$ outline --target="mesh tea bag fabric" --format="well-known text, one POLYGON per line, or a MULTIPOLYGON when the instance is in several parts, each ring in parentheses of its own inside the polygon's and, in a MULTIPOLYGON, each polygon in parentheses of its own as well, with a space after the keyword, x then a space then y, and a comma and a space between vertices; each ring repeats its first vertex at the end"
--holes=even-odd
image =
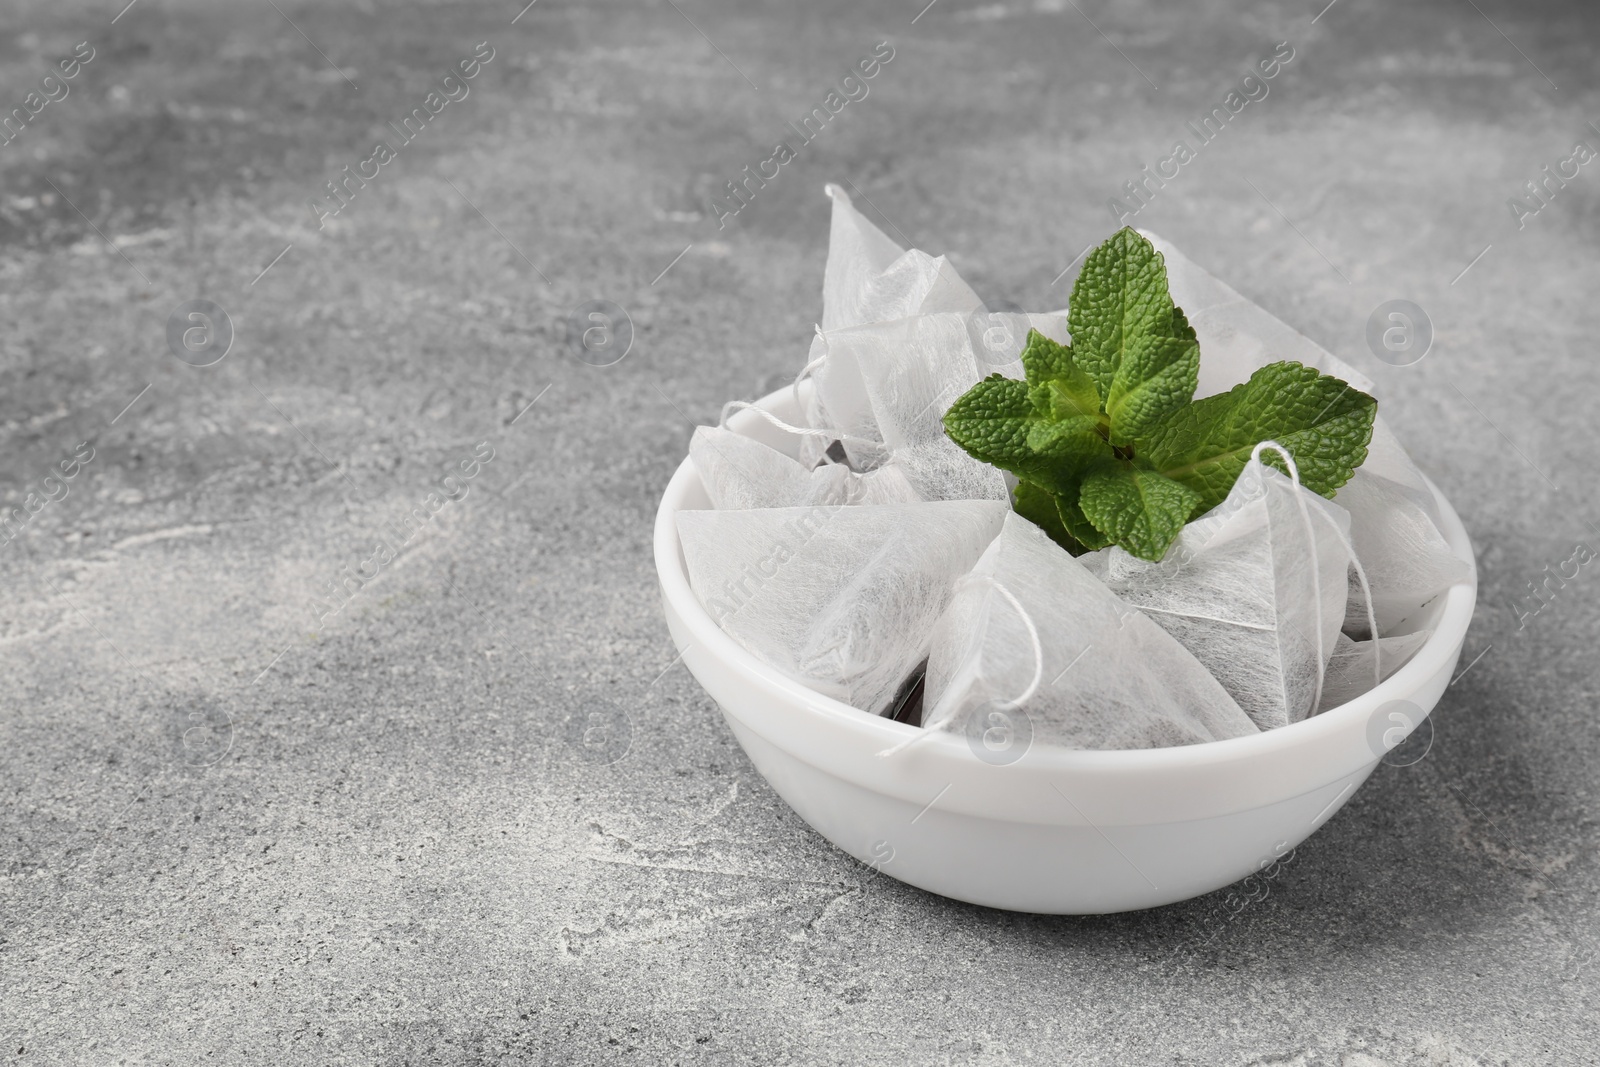
POLYGON ((907 479, 925 499, 1010 499, 1004 473, 971 457, 946 435, 942 418, 950 406, 989 370, 980 370, 967 317, 949 312, 851 328, 828 336, 831 352, 846 352, 859 369, 871 411, 890 460, 902 467, 907 479))
POLYGON ((690 455, 715 508, 723 510, 812 506, 817 504, 862 505, 913 503, 922 500, 897 465, 859 474, 842 464, 826 463, 813 469, 767 445, 722 427, 697 427, 690 444, 690 455))
POLYGON ((1343 634, 1339 635, 1328 665, 1318 712, 1343 704, 1369 691, 1405 664, 1422 646, 1432 634, 1433 630, 1421 630, 1414 633, 1372 640, 1356 641, 1343 634))
POLYGON ((818 691, 869 712, 883 714, 900 686, 924 659, 931 630, 948 603, 955 581, 972 567, 1001 526, 1008 507, 994 501, 945 501, 913 504, 679 512, 677 522, 692 589, 722 629, 764 662, 818 691))
POLYGON ((1357 469, 1370 477, 1381 478, 1402 494, 1422 511, 1438 531, 1440 515, 1437 499, 1422 473, 1381 415, 1375 421, 1366 461, 1357 469))
POLYGON ((991 500, 1008 501, 1010 496, 1009 484, 1004 473, 973 460, 946 439, 932 438, 894 450, 884 469, 896 469, 920 498, 928 500, 991 500))
MULTIPOLYGON (((850 351, 833 353, 825 336, 839 329, 875 322, 889 321, 932 312, 970 313, 982 307, 982 302, 956 273, 945 257, 932 257, 918 250, 904 250, 856 210, 848 197, 837 185, 825 187, 833 202, 829 249, 824 275, 822 320, 806 366, 814 384, 807 408, 808 425, 836 430, 857 469, 868 469, 886 458, 872 443, 879 440, 863 388, 859 367, 850 351)), ((802 459, 814 458, 815 444, 802 451, 802 459)))
POLYGON ((945 257, 933 257, 918 250, 904 250, 858 211, 844 191, 832 183, 824 188, 833 201, 828 254, 824 274, 822 331, 827 332, 844 327, 908 317, 936 311, 969 312, 982 306, 982 301, 958 276, 945 257))
POLYGON ((1072 747, 1104 749, 1165 747, 1254 734, 1258 729, 1207 670, 1160 626, 1122 601, 1037 527, 1013 512, 971 573, 963 579, 933 634, 926 679, 924 727, 976 736, 996 708, 1025 721, 1032 740, 1072 747))
POLYGON ((1160 562, 1144 562, 1113 546, 1085 558, 1113 592, 1151 616, 1204 664, 1262 730, 1305 719, 1318 706, 1325 671, 1346 613, 1349 517, 1341 507, 1299 486, 1297 482, 1252 457, 1223 503, 1187 525, 1160 562))
MULTIPOLYGON (((941 469, 961 465, 955 454, 966 455, 944 435, 941 418, 951 405, 976 382, 994 372, 1020 379, 1025 372, 1019 356, 1031 328, 1054 338, 1068 336, 1064 318, 1051 314, 981 312, 975 313, 939 312, 821 332, 813 339, 807 371, 814 383, 806 420, 813 427, 826 428, 839 439, 852 466, 865 471, 887 462, 897 449, 917 445, 937 445, 937 451, 951 453, 941 469)), ((929 499, 953 499, 959 490, 931 487, 925 492, 929 499)), ((815 443, 802 451, 802 460, 814 457, 820 450, 815 443)))
MULTIPOLYGON (((819 330, 812 340, 807 365, 800 373, 802 378, 810 377, 811 391, 805 405, 805 421, 809 427, 823 429, 842 446, 851 466, 859 470, 871 470, 887 460, 888 452, 874 418, 853 347, 847 344, 834 345, 827 334, 819 330)), ((828 438, 812 436, 801 440, 800 459, 808 464, 820 461, 828 438)))
MULTIPOLYGON (((1471 579, 1471 568, 1451 550, 1430 516, 1402 485, 1361 467, 1336 495, 1334 500, 1350 513, 1352 545, 1368 579, 1379 636, 1384 634, 1454 584, 1471 579)), ((1371 636, 1366 601, 1352 576, 1344 630, 1354 636, 1371 636)))

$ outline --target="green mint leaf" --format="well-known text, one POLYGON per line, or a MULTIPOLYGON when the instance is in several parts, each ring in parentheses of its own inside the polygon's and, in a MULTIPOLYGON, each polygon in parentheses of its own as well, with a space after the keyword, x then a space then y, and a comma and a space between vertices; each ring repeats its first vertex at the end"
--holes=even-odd
MULTIPOLYGON (((1075 377, 1081 373, 1074 360, 1071 345, 1058 343, 1036 329, 1030 329, 1026 343, 1020 355, 1027 379, 1032 384, 1038 384, 1055 379, 1065 379, 1075 377)), ((1095 405, 1098 411, 1098 397, 1095 405)))
POLYGON ((976 384, 949 408, 942 419, 948 435, 975 458, 1008 470, 1035 457, 1027 442, 1028 432, 1037 415, 1027 383, 994 374, 976 384))
POLYGON ((955 402, 943 418, 946 433, 973 457, 1059 491, 1076 484, 1078 473, 1093 461, 1110 455, 1110 447, 1097 431, 1098 413, 1057 419, 1051 410, 1053 383, 1040 388, 996 374, 980 382, 955 402))
POLYGON ((1113 539, 1095 527, 1086 516, 1081 507, 1081 483, 1067 492, 1057 495, 1056 500, 1058 518, 1071 536, 1088 552, 1105 548, 1113 543, 1113 539))
POLYGON ((1128 346, 1142 336, 1172 336, 1174 307, 1169 293, 1164 263, 1150 242, 1126 226, 1088 255, 1071 294, 1068 321, 1072 337, 1073 359, 1092 377, 1102 402, 1111 399, 1113 382, 1128 346))
POLYGON ((1074 360, 1071 346, 1057 343, 1036 330, 1032 330, 1021 356, 1028 383, 1035 387, 1031 395, 1038 410, 1056 420, 1070 420, 1083 417, 1099 423, 1101 417, 1101 402, 1093 380, 1074 360))
MULTIPOLYGON (((1342 381, 1295 362, 1280 362, 1257 370, 1248 380, 1228 392, 1201 399, 1175 411, 1136 443, 1138 460, 1195 491, 1207 509, 1223 501, 1257 444, 1268 439, 1279 443, 1293 455, 1302 485, 1330 498, 1365 459, 1376 411, 1376 400, 1342 381)), ((1269 451, 1262 458, 1282 470, 1282 460, 1269 451)))
POLYGON ((1102 420, 1098 398, 1094 391, 1093 383, 1080 372, 1071 378, 1051 380, 1033 388, 1030 395, 1041 414, 1055 421, 1070 422, 1081 419, 1087 420, 1087 424, 1098 426, 1102 420))
MULTIPOLYGON (((1015 510, 1021 515, 1039 526, 1057 543, 1074 555, 1106 547, 1112 542, 1089 523, 1075 503, 1070 503, 1049 489, 1027 480, 1021 480, 1014 493, 1015 510)), ((1076 498, 1076 486, 1070 495, 1076 498)))
POLYGON ((1191 403, 1198 383, 1199 346, 1193 339, 1156 335, 1143 335, 1135 338, 1126 346, 1113 378, 1106 404, 1111 442, 1125 444, 1148 433, 1159 421, 1191 403))
POLYGON ((1025 469, 1012 470, 1020 476, 1031 478, 1060 492, 1064 492, 1080 480, 1083 472, 1095 464, 1113 457, 1113 450, 1098 431, 1096 420, 1083 418, 1067 421, 1053 422, 1043 419, 1033 421, 1028 432, 1027 444, 1034 456, 1025 469))
POLYGON ((1151 561, 1159 561, 1200 503, 1200 495, 1190 488, 1155 471, 1140 469, 1128 464, 1099 466, 1083 479, 1078 503, 1085 517, 1108 538, 1136 557, 1151 561))
MULTIPOLYGON (((1347 384, 1294 362, 1264 367, 1230 392, 1196 401, 1200 352, 1194 328, 1170 297, 1164 261, 1147 240, 1125 227, 1091 252, 1074 287, 1067 318, 1073 342, 1063 345, 1031 330, 1021 356, 1027 380, 1019 382, 994 374, 961 397, 945 416, 946 433, 970 455, 1018 476, 1014 507, 1075 555, 1116 543, 1142 559, 1159 559, 1190 517, 1225 499, 1257 444, 1273 439, 1293 455, 1303 485, 1330 497, 1366 458, 1377 401, 1347 384)), ((1267 452, 1263 461, 1285 470, 1281 457, 1267 452)))
MULTIPOLYGON (((1078 430, 1097 430, 1104 418, 1099 410, 1099 402, 1087 403, 1082 391, 1076 388, 1080 382, 1055 380, 1039 386, 1031 386, 1026 395, 1042 419, 1078 430)), ((1090 399, 1094 394, 1094 386, 1090 385, 1090 399)))
POLYGON ((1058 544, 1076 556, 1083 553, 1085 547, 1073 537, 1064 524, 1058 512, 1056 495, 1048 489, 1024 479, 1019 481, 1013 494, 1015 511, 1038 526, 1058 544))
POLYGON ((1028 382, 1037 384, 1072 373, 1076 368, 1072 358, 1071 347, 1054 341, 1036 329, 1030 329, 1025 345, 1020 355, 1028 382))
POLYGON ((1171 327, 1169 331, 1171 336, 1190 341, 1196 341, 1196 335, 1185 314, 1180 307, 1174 306, 1173 310, 1171 327))

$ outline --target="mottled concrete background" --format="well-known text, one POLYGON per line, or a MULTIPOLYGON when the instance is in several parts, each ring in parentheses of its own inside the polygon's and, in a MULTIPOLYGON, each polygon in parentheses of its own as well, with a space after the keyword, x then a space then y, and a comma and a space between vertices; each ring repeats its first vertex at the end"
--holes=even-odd
POLYGON ((1484 1065, 1593 1063, 1600 981, 1595 705, 1600 572, 1588 569, 1537 601, 1527 587, 1600 538, 1595 492, 1598 176, 1592 164, 1538 202, 1522 186, 1599 139, 1597 12, 1589 6, 1458 0, 1165 4, 1092 0, 848 4, 660 2, 519 1, 11 0, 0 15, 0 104, 8 114, 80 40, 95 56, 0 154, 0 491, 13 507, 44 503, 0 550, 0 783, 4 792, 0 1054, 16 1064, 316 1064, 687 1063, 1484 1065), (889 232, 952 259, 981 294, 1034 306, 1063 304, 1074 255, 1114 226, 1106 204, 1283 40, 1296 58, 1135 218, 1380 381, 1384 409, 1463 515, 1481 555, 1480 612, 1426 758, 1380 771, 1237 915, 1218 895, 1146 913, 1076 920, 987 912, 877 878, 812 834, 765 786, 672 650, 658 609, 649 522, 694 424, 793 375, 818 314, 831 180, 849 181, 889 232), (707 202, 885 39, 895 58, 722 230, 707 202), (323 228, 308 205, 485 40, 495 52, 478 77, 323 228), (1364 340, 1372 309, 1394 297, 1418 302, 1433 321, 1432 351, 1413 366, 1385 366, 1364 340), (607 368, 576 360, 563 316, 599 298, 624 306, 636 331, 630 354, 607 368), (220 304, 236 332, 226 359, 198 368, 168 350, 168 315, 197 297, 220 304), (347 604, 317 598, 372 557, 377 539, 420 504, 431 519, 347 604), (572 713, 611 708, 612 747, 575 746, 572 713), (436 511, 427 498, 476 449, 493 456, 436 511))

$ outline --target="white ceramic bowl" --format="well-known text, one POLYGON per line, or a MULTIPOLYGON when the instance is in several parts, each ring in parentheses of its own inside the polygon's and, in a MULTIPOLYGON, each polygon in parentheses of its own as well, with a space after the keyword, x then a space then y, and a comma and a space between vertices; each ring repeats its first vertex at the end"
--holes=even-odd
MULTIPOLYGON (((1413 626, 1435 631, 1409 663, 1363 697, 1288 727, 1237 739, 1156 750, 1084 751, 1035 743, 1014 763, 997 766, 978 759, 962 736, 937 735, 886 760, 876 754, 921 730, 872 715, 810 690, 760 662, 718 627, 690 589, 675 522, 676 512, 710 506, 698 475, 687 458, 675 473, 660 504, 653 538, 667 624, 688 668, 712 697, 755 767, 802 818, 845 852, 890 876, 944 896, 997 908, 1040 913, 1104 913, 1152 907, 1210 892, 1255 872, 1303 841, 1346 802, 1390 749, 1434 707, 1451 679, 1474 608, 1476 580, 1459 584, 1431 604, 1413 626)), ((788 450, 793 441, 749 410, 732 418, 730 428, 788 450)), ((1463 560, 1473 563, 1472 549, 1458 516, 1436 489, 1447 540, 1463 560)), ((798 413, 787 389, 759 403, 787 420, 798 413)))

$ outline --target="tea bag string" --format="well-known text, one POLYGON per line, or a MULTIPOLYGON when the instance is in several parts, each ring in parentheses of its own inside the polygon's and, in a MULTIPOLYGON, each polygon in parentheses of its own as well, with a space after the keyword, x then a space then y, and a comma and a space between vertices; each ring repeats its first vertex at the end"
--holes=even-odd
MULTIPOLYGON (((765 409, 746 401, 729 401, 722 409, 718 425, 725 428, 730 411, 753 408, 768 421, 780 429, 803 436, 818 436, 839 437, 830 431, 816 428, 792 426, 765 409)), ((817 337, 823 341, 824 349, 822 354, 807 363, 796 376, 791 385, 792 396, 797 409, 804 409, 799 387, 814 371, 825 363, 828 355, 825 337, 819 323, 815 327, 817 337)))
POLYGON ((796 426, 783 420, 765 408, 753 402, 736 400, 725 404, 719 417, 718 426, 724 429, 731 412, 741 410, 751 410, 780 430, 802 436, 826 438, 843 442, 856 442, 868 446, 881 447, 881 443, 870 439, 825 429, 796 426))
POLYGON ((1372 642, 1374 681, 1375 688, 1382 683, 1383 678, 1381 666, 1381 640, 1379 635, 1373 598, 1365 571, 1348 538, 1336 528, 1336 532, 1348 551, 1366 602, 1368 623, 1372 642))
POLYGON ((1043 669, 1042 643, 1036 626, 1031 617, 1016 597, 1007 587, 992 576, 970 573, 959 580, 958 585, 975 580, 986 580, 1003 596, 1020 618, 1028 632, 1034 664, 1034 670, 1031 680, 1020 696, 1011 701, 1001 702, 996 705, 998 710, 1014 710, 1023 706, 1036 695, 1042 681, 1043 669))
MULTIPOLYGON (((1012 700, 995 702, 995 710, 1006 711, 1018 709, 1032 699, 1039 689, 1043 674, 1043 659, 1042 644, 1037 628, 1030 615, 1011 591, 991 575, 969 573, 956 582, 957 589, 970 582, 980 580, 989 582, 1005 599, 1017 614, 1027 630, 1033 655, 1034 667, 1032 678, 1021 694, 1012 700)), ((936 728, 923 728, 916 734, 876 753, 877 758, 888 758, 921 743, 939 732, 936 728)))
POLYGON ((1324 644, 1321 621, 1323 598, 1321 586, 1320 569, 1315 558, 1315 533, 1309 509, 1301 491, 1302 487, 1296 463, 1289 451, 1276 441, 1266 440, 1255 445, 1250 456, 1251 462, 1260 463, 1260 456, 1264 450, 1271 449, 1279 455, 1285 464, 1296 491, 1294 496, 1303 521, 1307 538, 1312 551, 1311 572, 1315 607, 1315 640, 1317 651, 1317 685, 1310 707, 1314 710, 1320 705, 1325 682, 1327 651, 1324 644))
POLYGON ((1351 541, 1335 523, 1330 522, 1336 536, 1348 554, 1360 585, 1366 605, 1366 612, 1372 644, 1373 656, 1374 687, 1382 683, 1381 658, 1381 642, 1379 638, 1374 602, 1368 579, 1363 566, 1356 554, 1351 541))
POLYGON ((826 363, 829 353, 826 336, 819 324, 814 324, 817 338, 823 343, 823 353, 807 363, 798 373, 791 386, 793 399, 797 408, 803 408, 802 399, 800 393, 800 386, 812 373, 826 363))
MULTIPOLYGON (((825 438, 843 443, 853 442, 875 450, 882 447, 881 441, 821 428, 795 426, 781 419, 765 408, 749 401, 730 401, 724 405, 719 417, 718 426, 724 429, 731 413, 738 410, 753 409, 764 419, 778 429, 801 436, 825 438)), ((824 331, 819 324, 815 328, 818 337, 824 339, 824 350, 822 354, 808 362, 801 370, 790 385, 796 408, 804 408, 800 392, 801 385, 816 370, 825 364, 828 358, 824 331)))
MULTIPOLYGON (((880 446, 880 442, 869 439, 821 428, 795 426, 784 421, 765 408, 747 401, 729 401, 723 408, 719 417, 718 426, 725 428, 731 412, 738 410, 751 409, 771 424, 780 429, 801 436, 826 438, 842 442, 855 442, 872 447, 880 446)), ((801 383, 826 362, 828 355, 824 333, 819 324, 815 327, 818 337, 824 340, 824 352, 806 364, 793 381, 791 388, 796 408, 803 409, 800 393, 801 383)))
MULTIPOLYGON (((1329 519, 1327 523, 1350 559, 1363 595, 1373 650, 1374 688, 1382 682, 1381 654, 1374 600, 1365 569, 1354 549, 1352 541, 1336 523, 1329 519)), ((1262 447, 1271 447, 1283 457, 1298 485, 1298 475, 1291 456, 1277 443, 1269 441, 1257 446, 1251 457, 1256 460, 1262 447)), ((1303 515, 1309 515, 1302 496, 1300 502, 1303 515)), ((1321 652, 1319 625, 1318 647, 1321 652)), ((1317 699, 1320 703, 1320 688, 1317 699)))
POLYGON ((836 436, 829 431, 821 429, 795 426, 786 422, 768 410, 753 402, 738 400, 726 402, 718 419, 718 428, 725 428, 731 412, 742 410, 753 410, 771 424, 784 431, 804 436, 822 436, 831 437, 836 436))

